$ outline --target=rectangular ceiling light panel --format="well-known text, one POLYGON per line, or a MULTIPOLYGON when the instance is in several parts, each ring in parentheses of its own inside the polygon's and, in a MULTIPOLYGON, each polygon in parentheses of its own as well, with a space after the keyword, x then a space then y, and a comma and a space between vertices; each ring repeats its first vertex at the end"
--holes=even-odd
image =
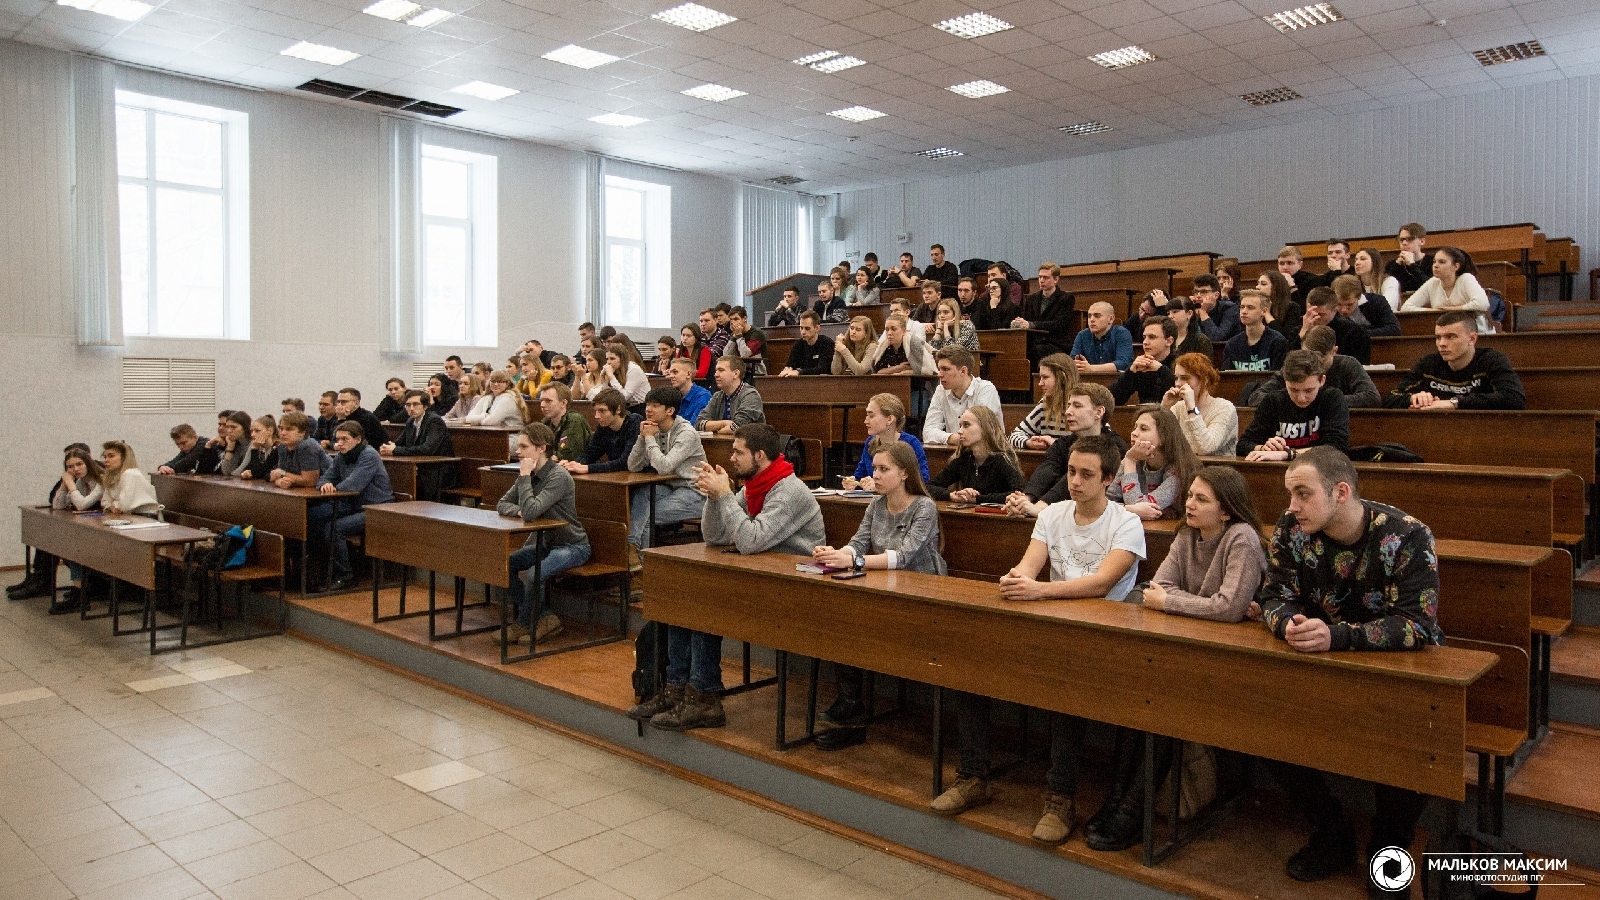
POLYGON ((681 94, 713 102, 721 102, 747 95, 747 92, 715 84, 708 83, 684 90, 681 94))
POLYGON ((591 117, 589 121, 617 127, 626 128, 649 121, 643 118, 616 113, 608 113, 602 115, 591 117))
POLYGON ((1291 88, 1276 88, 1268 90, 1241 95, 1241 99, 1254 106, 1261 106, 1301 99, 1303 97, 1291 88))
POLYGON ((124 21, 136 21, 152 10, 151 5, 133 0, 57 0, 58 4, 111 17, 124 21))
POLYGON ((518 94, 519 90, 501 86, 481 81, 473 81, 451 89, 452 92, 480 98, 485 100, 496 101, 518 94))
POLYGON ((1344 20, 1344 16, 1329 3, 1323 2, 1266 16, 1265 20, 1279 31, 1285 33, 1344 20))
POLYGON ((619 57, 570 44, 543 54, 542 58, 583 69, 592 69, 602 65, 617 61, 619 57))
POLYGON ((810 65, 810 69, 827 74, 832 74, 866 64, 865 61, 855 57, 846 55, 837 55, 810 65))
POLYGON ((360 54, 328 46, 302 41, 284 50, 280 54, 323 64, 338 66, 359 58, 360 54))
POLYGON ((1097 121, 1088 121, 1060 127, 1059 130, 1072 135, 1083 136, 1112 131, 1111 127, 1097 121))
POLYGON ((1009 92, 1008 88, 988 80, 977 80, 948 87, 947 90, 965 97, 976 99, 992 96, 1009 92))
POLYGON ((1522 42, 1474 51, 1473 56, 1485 67, 1543 56, 1547 53, 1538 40, 1522 42))
POLYGON ((964 39, 976 38, 1011 29, 1013 26, 1009 23, 983 12, 976 12, 943 21, 933 27, 964 39))
POLYGON ((828 115, 850 122, 863 122, 885 116, 885 113, 862 106, 855 106, 829 112, 828 115))
POLYGON ((1112 69, 1119 69, 1146 63, 1158 59, 1155 55, 1138 46, 1131 45, 1126 47, 1093 55, 1089 59, 1105 68, 1112 69))
POLYGON ((964 154, 960 151, 945 147, 938 147, 921 151, 918 151, 916 155, 931 159, 942 159, 963 156, 964 154))
POLYGON ((738 20, 736 18, 692 2, 688 2, 676 7, 652 14, 652 19, 697 32, 704 32, 738 20))

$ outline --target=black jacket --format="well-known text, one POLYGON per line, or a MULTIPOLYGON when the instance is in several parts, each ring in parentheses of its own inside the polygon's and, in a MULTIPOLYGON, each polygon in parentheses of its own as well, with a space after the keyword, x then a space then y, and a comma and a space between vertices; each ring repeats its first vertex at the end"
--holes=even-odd
POLYGON ((831 374, 834 344, 828 337, 819 335, 814 345, 809 345, 802 339, 797 339, 791 347, 785 367, 795 369, 802 375, 826 375, 831 374))
POLYGON ((399 424, 405 423, 408 417, 402 404, 386 394, 372 412, 381 422, 399 424))
POLYGON ((441 382, 441 390, 439 398, 428 408, 441 417, 453 409, 458 401, 460 390, 458 382, 442 371, 435 375, 441 382))
POLYGON ((1387 299, 1381 294, 1366 292, 1357 310, 1367 323, 1363 326, 1371 337, 1390 336, 1397 336, 1401 334, 1401 327, 1395 314, 1387 299))
POLYGON ((1018 467, 999 453, 991 453, 980 466, 975 463, 972 453, 962 452, 953 457, 938 474, 934 475, 927 485, 929 493, 936 500, 949 500, 952 490, 971 487, 979 490, 978 503, 1002 503, 1011 492, 1023 489, 1024 481, 1018 467))
POLYGON ((178 474, 210 474, 216 471, 220 454, 217 449, 207 446, 205 441, 197 439, 193 447, 187 452, 180 453, 163 464, 178 474))
MULTIPOLYGON (((1327 325, 1335 334, 1339 355, 1352 357, 1363 365, 1370 365, 1371 353, 1371 337, 1367 330, 1341 314, 1337 314, 1327 325)), ((1287 337, 1289 349, 1301 349, 1301 336, 1296 333, 1287 337)))
POLYGON ((1291 449, 1301 450, 1314 446, 1332 446, 1342 451, 1348 451, 1349 423, 1348 408, 1344 395, 1332 384, 1325 384, 1309 407, 1302 408, 1293 403, 1288 394, 1270 392, 1259 395, 1253 421, 1240 437, 1236 449, 1237 455, 1244 456, 1273 436, 1282 437, 1291 449))
POLYGON ((973 305, 971 320, 976 330, 997 330, 1010 328, 1013 320, 1022 314, 1021 307, 1009 300, 1002 300, 998 306, 991 308, 988 297, 984 296, 978 299, 973 305))
POLYGON ((1389 262, 1385 267, 1385 275, 1396 278, 1402 292, 1411 292, 1417 290, 1432 277, 1433 252, 1426 252, 1419 261, 1409 264, 1402 264, 1398 258, 1389 262))
MULTIPOLYGON (((375 447, 381 446, 389 441, 387 429, 383 428, 383 423, 371 412, 359 406, 347 419, 355 422, 363 428, 363 440, 375 447)), ((329 429, 327 441, 332 442, 338 425, 346 420, 337 420, 329 429)))
POLYGON ((1134 394, 1138 395, 1141 403, 1159 403, 1166 391, 1173 387, 1175 380, 1173 365, 1176 355, 1171 353, 1156 371, 1136 372, 1131 368, 1120 375, 1110 388, 1117 405, 1125 405, 1134 394))
POLYGON ((591 473, 626 471, 628 458, 638 437, 642 416, 636 413, 627 413, 621 430, 604 427, 596 427, 585 450, 583 461, 591 473))
POLYGON ((941 283, 942 296, 953 297, 955 288, 959 282, 960 274, 958 266, 947 259, 943 265, 939 266, 930 265, 923 271, 923 277, 935 280, 941 283))
MULTIPOLYGON (((1071 448, 1077 435, 1070 435, 1055 440, 1046 452, 1044 458, 1029 479, 1023 492, 1033 500, 1054 503, 1069 498, 1069 486, 1065 476, 1071 448)), ((1124 456, 1128 449, 1127 442, 1108 426, 1101 433, 1115 445, 1124 456)))
MULTIPOLYGON (((398 457, 411 456, 454 456, 453 447, 448 428, 439 414, 425 410, 420 420, 408 420, 403 431, 394 441, 393 455, 398 457)), ((417 475, 418 500, 438 500, 441 490, 454 487, 457 479, 455 465, 429 465, 418 468, 417 475)))
POLYGON ((1024 298, 1021 315, 1028 323, 1028 328, 1048 331, 1050 342, 1069 348, 1075 335, 1075 299, 1072 293, 1063 290, 1059 288, 1047 299, 1041 290, 1024 298))
POLYGON ((1520 410, 1525 408, 1525 395, 1523 387, 1508 358, 1500 350, 1479 346, 1471 361, 1460 371, 1452 370, 1437 352, 1428 354, 1403 377, 1384 404, 1392 408, 1408 408, 1413 393, 1428 392, 1441 399, 1458 399, 1460 409, 1501 410, 1520 410))

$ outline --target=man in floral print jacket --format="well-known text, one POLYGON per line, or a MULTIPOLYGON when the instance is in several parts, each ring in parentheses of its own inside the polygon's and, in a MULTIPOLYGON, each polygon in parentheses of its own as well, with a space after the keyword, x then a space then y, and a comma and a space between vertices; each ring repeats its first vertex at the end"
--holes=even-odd
MULTIPOLYGON (((1262 619, 1272 633, 1301 652, 1352 650, 1417 650, 1446 642, 1437 622, 1439 581, 1433 535, 1426 525, 1394 507, 1360 499, 1357 471, 1345 455, 1332 447, 1316 447, 1301 452, 1291 461, 1284 477, 1290 498, 1289 509, 1278 522, 1271 547, 1268 578, 1259 595, 1262 619)), ((1338 800, 1331 794, 1322 772, 1288 763, 1267 763, 1294 806, 1305 814, 1314 831, 1308 843, 1288 860, 1287 873, 1298 881, 1319 881, 1347 867, 1355 860, 1355 833, 1338 800)), ((1375 807, 1366 857, 1388 846, 1410 847, 1427 798, 1415 792, 1374 783, 1375 807)), ((1369 894, 1381 897, 1385 893, 1369 880, 1369 894)))

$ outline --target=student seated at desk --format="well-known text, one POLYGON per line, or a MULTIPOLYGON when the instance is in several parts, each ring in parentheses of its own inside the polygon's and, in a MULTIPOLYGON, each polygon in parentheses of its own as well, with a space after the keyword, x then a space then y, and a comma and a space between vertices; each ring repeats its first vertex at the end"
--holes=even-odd
POLYGON ((230 411, 221 429, 222 441, 219 448, 219 454, 214 474, 231 475, 237 471, 248 454, 250 441, 249 437, 252 421, 249 415, 242 411, 230 411))
MULTIPOLYGON (((1137 581, 1137 567, 1147 552, 1142 521, 1121 504, 1109 502, 1107 494, 1120 460, 1116 446, 1101 436, 1078 438, 1072 445, 1067 470, 1071 499, 1051 506, 1040 515, 1023 559, 1000 580, 1000 596, 1009 601, 1092 598, 1123 600, 1137 581), (1037 580, 1048 562, 1049 582, 1037 580)), ((1075 798, 1086 722, 1083 718, 1047 712, 1051 737, 1050 761, 1043 812, 1031 837, 1038 842, 1058 845, 1069 837, 1075 825, 1075 798)), ((989 746, 989 698, 961 692, 956 699, 961 749, 956 783, 931 803, 933 811, 952 815, 991 800, 989 746)))
POLYGON ((627 411, 625 399, 620 392, 606 388, 593 399, 596 426, 579 461, 561 461, 560 464, 572 474, 583 474, 627 471, 629 458, 638 437, 643 416, 627 411))
POLYGON ((957 445, 956 429, 961 413, 978 406, 989 408, 995 413, 998 421, 1002 410, 999 395, 993 384, 973 374, 976 368, 973 355, 961 346, 948 346, 935 353, 940 386, 935 390, 924 422, 922 437, 924 444, 945 445, 957 445))
POLYGON ((672 362, 677 357, 677 343, 673 337, 664 335, 657 340, 656 346, 657 352, 655 360, 655 375, 666 376, 672 362))
POLYGON ((525 354, 519 359, 519 376, 513 386, 515 395, 524 407, 536 407, 539 390, 551 380, 551 374, 537 355, 525 354))
MULTIPOLYGON (((1364 330, 1369 337, 1401 335, 1401 327, 1392 308, 1381 294, 1366 292, 1358 275, 1342 275, 1332 281, 1331 288, 1335 292, 1338 314, 1364 330)), ((1357 258, 1364 258, 1361 253, 1357 258)))
POLYGON ((708 545, 734 545, 741 554, 775 551, 808 556, 824 539, 822 513, 816 499, 796 474, 793 465, 781 454, 778 432, 765 422, 741 426, 734 434, 730 456, 731 473, 742 480, 742 487, 735 494, 727 471, 718 466, 702 466, 696 480, 696 487, 705 497, 701 529, 708 545))
POLYGON ((592 400, 603 390, 608 389, 603 372, 606 361, 604 350, 591 350, 581 355, 579 362, 582 367, 575 377, 574 394, 582 398, 592 400))
POLYGON ((1024 481, 1019 469, 1014 450, 1006 439, 999 417, 992 409, 984 406, 973 406, 960 415, 955 435, 958 452, 928 484, 929 494, 937 500, 948 500, 963 503, 1003 503, 1008 495, 1023 488, 1024 481))
POLYGON ((491 427, 520 427, 523 423, 523 406, 512 386, 512 378, 503 371, 498 370, 490 376, 488 393, 478 399, 473 409, 462 421, 463 425, 491 427))
POLYGON ((1054 440, 1022 491, 1012 493, 1006 500, 1007 515, 1036 517, 1051 504, 1067 499, 1070 494, 1070 485, 1066 477, 1071 447, 1079 437, 1102 436, 1113 443, 1120 455, 1127 453, 1128 445, 1110 426, 1110 416, 1116 406, 1107 387, 1092 382, 1080 382, 1070 391, 1066 413, 1070 434, 1054 440))
POLYGON ((1201 332, 1214 344, 1223 344, 1237 334, 1240 328, 1237 303, 1223 293, 1218 276, 1206 272, 1194 277, 1191 296, 1198 304, 1195 313, 1196 324, 1201 332))
POLYGON ((847 490, 858 485, 863 490, 873 490, 873 458, 872 445, 877 439, 889 444, 901 440, 910 446, 917 461, 919 476, 926 482, 929 470, 923 445, 914 435, 903 431, 905 408, 899 396, 888 393, 879 393, 869 399, 864 416, 864 424, 867 435, 862 455, 849 480, 844 483, 847 490))
POLYGON ((972 323, 962 318, 959 302, 952 298, 944 298, 936 301, 934 322, 928 332, 927 341, 929 348, 936 352, 948 346, 958 346, 972 353, 978 353, 980 348, 976 330, 972 323))
POLYGON ((1027 296, 1023 301, 1020 313, 1012 322, 1010 327, 1038 332, 1028 334, 1028 357, 1035 363, 1049 355, 1068 352, 1073 335, 1071 328, 1075 321, 1075 308, 1074 295, 1070 292, 1058 289, 1060 266, 1052 262, 1044 262, 1038 269, 1039 291, 1027 296))
MULTIPOLYGON (((1426 525, 1393 507, 1360 498, 1356 467, 1341 453, 1327 446, 1308 450, 1290 462, 1284 477, 1291 504, 1279 520, 1270 545, 1267 581, 1260 594, 1261 619, 1268 630, 1296 650, 1309 653, 1344 650, 1414 651, 1446 643, 1437 621, 1439 582, 1433 535, 1426 525)), ((1313 830, 1308 843, 1289 858, 1286 873, 1299 882, 1319 881, 1356 863, 1354 829, 1320 771, 1288 763, 1264 759, 1294 808, 1306 817, 1313 830)), ((1374 784, 1375 807, 1365 859, 1384 846, 1410 847, 1427 797, 1409 790, 1374 784)))
POLYGON ((924 336, 921 324, 912 322, 902 315, 895 314, 888 317, 885 322, 883 338, 878 344, 871 363, 872 374, 883 375, 907 374, 916 377, 931 377, 937 374, 936 364, 924 336))
MULTIPOLYGON (((592 552, 587 535, 577 517, 573 478, 549 453, 558 438, 544 422, 524 426, 517 439, 518 477, 496 504, 501 516, 520 516, 524 522, 555 518, 566 523, 561 527, 543 532, 543 538, 530 534, 522 548, 510 554, 508 596, 515 615, 504 636, 508 645, 528 643, 531 628, 536 642, 558 633, 563 626, 557 613, 542 609, 547 584, 557 576, 588 561, 592 552), (539 566, 540 585, 527 584, 536 562, 539 566), (534 601, 528 601, 528 590, 534 590, 534 601)), ((497 647, 501 642, 501 634, 491 635, 497 647)))
POLYGON ((784 288, 780 301, 777 305, 768 315, 765 322, 766 327, 791 327, 797 324, 801 309, 800 290, 797 286, 791 285, 784 288))
POLYGON ((1236 446, 1239 430, 1237 408, 1232 402, 1212 395, 1221 379, 1209 356, 1195 353, 1180 355, 1174 365, 1175 384, 1164 396, 1160 404, 1177 418, 1192 451, 1199 456, 1227 453, 1236 446))
POLYGON ((194 427, 186 423, 181 423, 170 430, 169 435, 178 451, 177 455, 157 468, 157 474, 202 474, 216 471, 219 452, 208 443, 201 442, 194 427))
POLYGON ((675 358, 685 359, 692 363, 692 377, 696 379, 710 378, 712 362, 714 358, 709 347, 703 341, 699 329, 693 324, 680 328, 680 341, 675 358))
POLYGON ((855 306, 879 303, 880 293, 879 287, 873 283, 873 277, 870 271, 864 267, 854 272, 852 283, 846 288, 844 299, 847 306, 855 306))
MULTIPOLYGON (((369 411, 361 407, 361 393, 355 388, 345 388, 338 392, 336 410, 340 425, 349 420, 361 426, 363 435, 368 437, 369 442, 375 441, 380 444, 387 440, 387 432, 380 421, 369 411)), ((335 444, 337 439, 337 426, 332 431, 335 444)), ((323 448, 332 452, 332 445, 327 445, 323 448)))
MULTIPOLYGON (((554 354, 551 359, 550 370, 551 376, 550 383, 560 383, 571 389, 574 385, 576 373, 572 359, 564 354, 554 354)), ((489 373, 485 373, 484 377, 487 378, 489 373)))
POLYGON ((1282 371, 1286 389, 1284 393, 1266 392, 1260 400, 1251 425, 1242 433, 1235 452, 1249 460, 1293 460, 1298 453, 1311 447, 1326 445, 1343 452, 1347 451, 1349 430, 1348 409, 1343 393, 1326 382, 1326 369, 1321 356, 1311 350, 1295 350, 1286 357, 1282 371))
POLYGON ((924 279, 919 286, 920 301, 910 310, 909 318, 912 322, 927 326, 923 329, 925 337, 931 334, 931 327, 937 317, 937 305, 941 295, 940 283, 924 279))
POLYGON ((430 376, 424 393, 429 410, 442 418, 443 414, 453 409, 459 398, 459 383, 446 373, 441 372, 430 376))
MULTIPOLYGON (((87 444, 75 442, 64 448, 64 474, 52 483, 48 496, 48 501, 52 508, 66 508, 58 505, 63 491, 69 491, 68 482, 75 484, 84 476, 75 474, 72 460, 76 454, 83 462, 86 474, 93 474, 92 483, 85 489, 95 493, 95 504, 98 505, 102 489, 100 463, 93 459, 87 444)), ((22 600, 50 594, 55 584, 57 561, 55 557, 36 549, 32 555, 31 566, 23 580, 7 587, 7 597, 12 600, 22 600)))
MULTIPOLYGON (((1363 366, 1356 360, 1340 353, 1334 331, 1325 325, 1319 325, 1309 330, 1301 342, 1301 348, 1319 354, 1326 370, 1327 383, 1344 395, 1348 409, 1382 407, 1383 402, 1377 388, 1363 366)), ((1283 375, 1280 371, 1273 373, 1270 379, 1248 385, 1241 395, 1241 404, 1256 405, 1266 393, 1282 393, 1284 389, 1283 375)))
POLYGON ((830 370, 833 375, 871 375, 873 358, 877 348, 876 328, 871 319, 865 316, 856 316, 851 319, 846 332, 834 338, 832 360, 830 370))
POLYGON ((1288 340, 1279 332, 1266 326, 1265 312, 1268 302, 1267 295, 1257 289, 1242 290, 1238 306, 1241 330, 1225 343, 1223 353, 1225 369, 1242 371, 1269 372, 1281 368, 1283 357, 1288 351, 1288 340))
POLYGON ((694 382, 695 367, 691 360, 681 357, 673 360, 666 377, 667 383, 683 395, 683 399, 679 412, 680 417, 692 423, 698 419, 701 413, 710 404, 711 394, 706 388, 694 382))
MULTIPOLYGON (((358 494, 353 498, 340 498, 310 505, 307 511, 307 524, 312 544, 331 557, 333 580, 325 589, 337 592, 347 590, 358 582, 349 563, 347 538, 364 532, 365 520, 364 506, 392 502, 394 498, 388 476, 378 451, 371 446, 358 422, 347 420, 339 425, 335 434, 335 453, 327 470, 320 476, 317 487, 322 493, 351 492, 358 494)), ((321 592, 321 586, 314 586, 315 592, 321 592)))
POLYGON ((1109 302, 1097 301, 1089 308, 1086 328, 1082 329, 1075 338, 1071 353, 1076 369, 1079 373, 1119 373, 1127 371, 1134 358, 1131 334, 1123 326, 1116 324, 1115 309, 1109 302))
POLYGON ((114 440, 103 443, 102 453, 102 487, 101 506, 110 514, 154 515, 161 505, 147 476, 140 470, 132 448, 125 442, 114 440))
POLYGON ((1130 366, 1110 387, 1117 405, 1125 404, 1136 394, 1145 403, 1158 402, 1174 384, 1172 365, 1176 357, 1177 325, 1168 316, 1156 315, 1141 320, 1142 354, 1134 359, 1130 366))
POLYGON ((405 381, 398 377, 391 377, 385 381, 386 395, 373 410, 374 415, 381 421, 386 423, 397 424, 403 423, 406 417, 403 406, 403 401, 406 388, 405 381))
POLYGON ((310 419, 302 413, 289 413, 284 415, 278 424, 279 438, 276 467, 267 475, 272 483, 281 488, 314 487, 332 461, 317 442, 309 436, 310 419))
POLYGON ((331 448, 335 430, 339 420, 337 412, 337 391, 325 391, 318 397, 318 414, 312 421, 313 428, 311 435, 325 451, 331 448))
MULTIPOLYGON (((817 562, 837 568, 861 571, 868 569, 906 570, 935 575, 947 575, 947 567, 940 550, 942 544, 938 511, 918 471, 918 461, 909 444, 875 438, 870 445, 873 462, 872 488, 877 495, 870 503, 855 534, 845 546, 836 549, 819 541, 812 554, 817 562)), ((863 669, 835 664, 837 698, 820 717, 836 727, 820 734, 815 743, 822 750, 838 750, 864 742, 867 709, 862 699, 863 669)))
POLYGON ((487 384, 483 377, 475 372, 469 374, 462 379, 458 399, 455 405, 448 410, 435 410, 445 421, 449 425, 465 424, 465 419, 472 413, 487 390, 487 384))
POLYGON ((226 469, 221 473, 245 480, 266 480, 277 462, 277 424, 274 416, 266 415, 253 420, 250 425, 250 440, 245 452, 238 457, 236 465, 231 469, 226 469))
POLYGON ((1057 439, 1072 433, 1066 418, 1066 408, 1069 395, 1078 383, 1077 370, 1072 360, 1064 354, 1051 354, 1038 362, 1038 384, 1044 396, 1016 426, 1009 435, 1009 444, 1018 449, 1046 449, 1057 439))
POLYGON ((1364 294, 1371 298, 1380 298, 1386 301, 1390 313, 1397 311, 1402 306, 1401 288, 1398 280, 1387 273, 1383 253, 1375 248, 1365 248, 1356 252, 1353 258, 1352 272, 1361 283, 1364 294))
POLYGON ((1286 338, 1298 333, 1304 308, 1297 298, 1301 294, 1282 272, 1269 271, 1259 274, 1255 288, 1269 298, 1264 319, 1268 328, 1276 331, 1286 338))
POLYGON ((996 274, 996 267, 991 267, 987 282, 980 298, 973 305, 971 317, 974 327, 980 330, 996 330, 1010 328, 1012 322, 1020 315, 1022 294, 1021 284, 1009 282, 1005 276, 996 274))
POLYGON ((1386 407, 1423 410, 1484 409, 1520 410, 1526 407, 1523 385, 1505 354, 1491 347, 1478 348, 1478 319, 1472 312, 1453 310, 1440 315, 1435 326, 1436 352, 1428 354, 1411 368, 1385 402, 1386 407))
MULTIPOLYGON (((407 457, 450 457, 454 455, 452 438, 442 418, 428 408, 423 393, 414 390, 406 392, 404 405, 409 418, 400 436, 379 446, 381 456, 407 457)), ((440 498, 442 490, 454 487, 456 479, 456 468, 452 465, 443 466, 432 465, 419 468, 416 474, 418 496, 412 499, 436 501, 440 498)))
POLYGON ((1185 505, 1187 488, 1199 466, 1177 420, 1169 410, 1155 405, 1142 406, 1129 437, 1129 448, 1123 456, 1117 474, 1108 491, 1110 500, 1123 504, 1140 518, 1146 520, 1178 517, 1185 505))
POLYGON ((302 398, 290 397, 282 400, 280 406, 280 412, 285 415, 291 412, 305 413, 305 404, 302 398))
POLYGON ((569 410, 571 393, 567 386, 558 382, 552 382, 541 389, 539 395, 539 405, 544 423, 552 432, 554 439, 547 450, 551 458, 559 462, 575 461, 583 458, 591 436, 591 429, 588 421, 582 414, 569 410))
MULTIPOLYGON (((86 448, 70 447, 65 455, 62 473, 50 497, 52 509, 85 512, 99 508, 104 491, 102 465, 94 459, 86 448)), ((83 584, 83 567, 76 563, 68 563, 69 584, 47 610, 53 615, 78 611, 82 602, 83 584)), ((37 580, 45 593, 54 585, 55 559, 36 550, 35 557, 43 555, 50 565, 37 580)), ((35 595, 31 591, 25 590, 8 594, 13 601, 35 595)))
POLYGON ((765 339, 763 333, 749 324, 748 314, 742 306, 731 310, 729 314, 729 327, 732 337, 723 351, 723 358, 738 358, 744 363, 747 377, 764 376, 766 372, 764 357, 765 339))
POLYGON ((1432 277, 1419 287, 1403 304, 1402 311, 1414 311, 1430 309, 1465 310, 1477 313, 1479 332, 1491 331, 1486 314, 1490 307, 1487 294, 1476 278, 1476 270, 1469 256, 1463 251, 1454 247, 1441 247, 1432 254, 1432 277))
POLYGON ((1167 306, 1167 316, 1174 324, 1177 330, 1172 353, 1174 357, 1190 353, 1199 353, 1209 356, 1212 352, 1212 345, 1209 339, 1197 325, 1197 314, 1200 304, 1191 298, 1179 296, 1170 299, 1167 306))
MULTIPOLYGON (((841 323, 847 320, 848 314, 843 296, 844 287, 830 282, 824 282, 818 285, 818 298, 810 303, 809 311, 816 313, 822 321, 830 323, 841 323)), ((836 272, 831 276, 835 281, 841 278, 840 274, 836 272)))
POLYGON ((826 375, 831 373, 834 365, 834 342, 822 337, 820 333, 821 318, 816 311, 808 310, 799 315, 800 337, 791 347, 785 366, 777 375, 784 377, 826 375))
POLYGON ((633 358, 636 353, 630 344, 613 343, 606 345, 600 374, 602 383, 607 387, 620 391, 626 398, 631 411, 642 412, 642 406, 649 389, 649 380, 641 364, 633 358))
POLYGON ((764 422, 764 408, 759 392, 744 377, 746 371, 744 361, 736 356, 723 356, 717 361, 714 377, 718 389, 710 398, 693 423, 693 429, 718 434, 731 434, 745 425, 764 422))
MULTIPOLYGON (((644 421, 640 424, 638 437, 628 458, 627 469, 634 472, 652 471, 659 474, 676 476, 676 480, 635 491, 631 501, 629 541, 635 549, 647 549, 651 544, 650 495, 654 492, 655 524, 673 524, 702 515, 704 508, 704 497, 694 485, 698 467, 706 462, 704 448, 695 427, 676 415, 682 397, 674 388, 659 387, 651 390, 646 397, 644 421)), ((734 361, 725 357, 722 366, 734 361)))
POLYGON ((1319 286, 1311 289, 1306 296, 1306 307, 1298 333, 1289 336, 1289 347, 1296 350, 1301 346, 1305 336, 1312 328, 1322 326, 1329 327, 1334 333, 1342 353, 1353 358, 1364 366, 1371 361, 1371 337, 1365 330, 1338 312, 1339 306, 1337 296, 1332 288, 1319 286))
MULTIPOLYGON (((1243 621, 1265 577, 1266 561, 1259 520, 1246 481, 1236 470, 1222 465, 1200 468, 1190 485, 1183 524, 1154 578, 1141 594, 1145 607, 1175 614, 1234 623, 1243 621)), ((1145 732, 1120 727, 1117 732, 1113 787, 1100 808, 1085 824, 1085 844, 1098 851, 1121 851, 1142 840, 1144 789, 1143 769, 1145 732)), ((1170 741, 1157 740, 1155 784, 1164 783, 1173 761, 1170 741)), ((1185 746, 1185 755, 1211 752, 1209 747, 1185 746)))

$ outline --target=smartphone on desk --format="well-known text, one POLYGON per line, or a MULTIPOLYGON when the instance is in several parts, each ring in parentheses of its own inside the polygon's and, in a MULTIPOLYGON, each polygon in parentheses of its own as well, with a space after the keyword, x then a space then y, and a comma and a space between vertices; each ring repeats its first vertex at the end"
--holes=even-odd
POLYGON ((831 574, 830 577, 835 580, 848 580, 865 577, 867 571, 863 570, 861 571, 855 571, 839 572, 831 574))

